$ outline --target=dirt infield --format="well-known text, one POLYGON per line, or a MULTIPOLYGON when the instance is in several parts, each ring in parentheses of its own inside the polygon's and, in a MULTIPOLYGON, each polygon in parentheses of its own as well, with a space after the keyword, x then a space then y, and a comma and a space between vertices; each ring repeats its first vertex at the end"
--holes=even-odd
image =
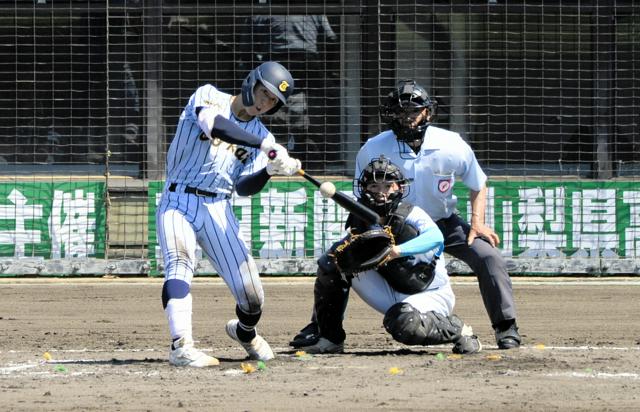
POLYGON ((224 334, 224 323, 234 316, 234 302, 220 279, 200 278, 194 282, 194 332, 199 345, 222 360, 219 368, 201 370, 173 368, 167 362, 168 333, 160 301, 160 279, 0 279, 2 294, 0 302, 0 402, 2 410, 83 410, 157 411, 162 410, 375 410, 596 410, 640 410, 640 279, 570 279, 550 281, 514 278, 520 326, 526 343, 520 350, 498 351, 474 279, 453 278, 457 301, 456 312, 474 328, 486 348, 479 354, 452 358, 450 345, 426 348, 398 345, 384 333, 380 317, 353 294, 345 323, 348 334, 345 355, 297 356, 287 345, 291 336, 308 321, 312 296, 312 278, 265 278, 266 306, 260 330, 279 356, 262 370, 243 373, 244 351, 224 334), (45 363, 45 351, 52 357, 45 363))

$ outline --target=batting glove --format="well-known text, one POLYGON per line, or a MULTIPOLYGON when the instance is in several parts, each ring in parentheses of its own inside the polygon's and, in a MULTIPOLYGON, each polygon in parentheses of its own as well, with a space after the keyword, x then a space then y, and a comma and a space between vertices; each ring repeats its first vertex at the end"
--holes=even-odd
POLYGON ((260 149, 262 152, 268 155, 272 152, 276 152, 276 158, 285 157, 289 157, 287 149, 283 146, 271 140, 264 139, 261 144, 260 149))
POLYGON ((267 173, 271 175, 294 176, 301 168, 301 164, 300 160, 294 158, 288 157, 284 158, 277 157, 277 158, 269 161, 266 167, 267 173))

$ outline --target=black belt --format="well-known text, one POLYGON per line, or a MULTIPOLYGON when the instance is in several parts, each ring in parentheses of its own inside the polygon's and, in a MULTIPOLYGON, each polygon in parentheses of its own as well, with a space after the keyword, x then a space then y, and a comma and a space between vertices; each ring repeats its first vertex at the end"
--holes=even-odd
MULTIPOLYGON (((192 187, 188 186, 185 186, 184 193, 194 194, 198 196, 218 198, 227 198, 228 196, 227 194, 212 192, 207 191, 192 187)), ((177 185, 176 183, 171 183, 167 190, 174 192, 176 191, 177 185)))

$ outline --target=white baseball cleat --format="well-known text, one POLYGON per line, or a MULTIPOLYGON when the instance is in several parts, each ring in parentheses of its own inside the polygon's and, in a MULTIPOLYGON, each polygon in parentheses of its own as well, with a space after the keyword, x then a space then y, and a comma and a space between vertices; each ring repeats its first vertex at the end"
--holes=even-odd
POLYGON ((225 328, 228 336, 240 344, 245 349, 248 354, 250 359, 255 360, 267 361, 276 358, 268 343, 259 335, 257 335, 249 342, 244 342, 239 339, 237 335, 238 319, 233 319, 228 322, 225 328))
POLYGON ((178 366, 202 367, 219 366, 219 360, 204 353, 194 347, 194 342, 190 339, 183 337, 174 342, 175 349, 171 350, 169 356, 169 361, 171 365, 178 366))

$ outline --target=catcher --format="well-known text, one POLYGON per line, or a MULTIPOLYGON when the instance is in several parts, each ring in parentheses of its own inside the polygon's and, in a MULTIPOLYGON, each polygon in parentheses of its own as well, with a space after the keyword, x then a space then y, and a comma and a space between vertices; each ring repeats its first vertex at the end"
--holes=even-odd
POLYGON ((475 353, 481 351, 481 344, 470 328, 452 313, 455 301, 443 257, 443 235, 424 210, 402 201, 408 192, 408 183, 398 167, 382 156, 373 160, 362 172, 356 183, 360 202, 374 210, 381 216, 384 227, 370 227, 350 214, 345 225, 351 233, 344 239, 336 243, 319 259, 314 291, 314 310, 319 329, 320 340, 311 346, 301 347, 308 353, 339 353, 343 351, 346 336, 343 326, 343 317, 350 286, 370 306, 384 315, 383 325, 396 341, 409 345, 431 345, 454 343, 453 352, 463 354, 475 353))

